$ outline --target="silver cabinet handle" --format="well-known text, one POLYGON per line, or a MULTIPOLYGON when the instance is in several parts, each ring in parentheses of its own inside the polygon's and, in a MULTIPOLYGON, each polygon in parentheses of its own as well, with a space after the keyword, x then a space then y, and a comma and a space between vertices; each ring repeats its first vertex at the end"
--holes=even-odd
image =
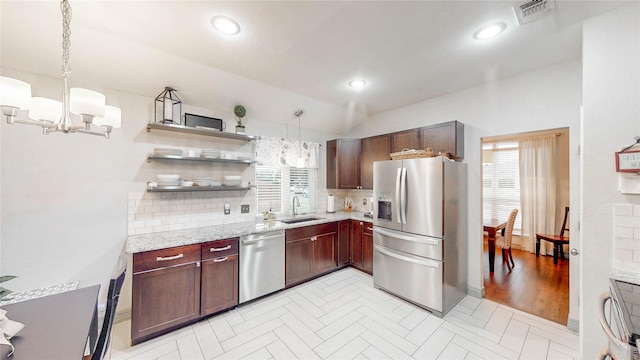
POLYGON ((210 252, 218 252, 228 250, 232 248, 232 247, 233 246, 229 245, 221 248, 210 248, 210 252))
POLYGON ((311 239, 311 241, 316 241, 317 239, 317 237, 316 236, 312 236, 311 239))
POLYGON ((373 228, 371 227, 367 227, 365 228, 369 231, 373 231, 373 228))
POLYGON ((180 254, 172 256, 166 257, 160 257, 160 256, 156 258, 156 261, 167 261, 179 259, 183 257, 184 255, 185 254, 181 253, 180 254))
POLYGON ((212 261, 215 263, 223 262, 228 260, 228 257, 225 257, 221 258, 217 258, 212 261))

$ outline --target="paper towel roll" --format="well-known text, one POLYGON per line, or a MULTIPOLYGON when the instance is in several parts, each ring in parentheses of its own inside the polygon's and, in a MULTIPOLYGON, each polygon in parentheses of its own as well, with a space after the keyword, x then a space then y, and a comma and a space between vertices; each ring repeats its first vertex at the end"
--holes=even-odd
POLYGON ((330 213, 334 213, 335 211, 335 200, 333 195, 331 193, 328 197, 327 202, 327 212, 330 213))

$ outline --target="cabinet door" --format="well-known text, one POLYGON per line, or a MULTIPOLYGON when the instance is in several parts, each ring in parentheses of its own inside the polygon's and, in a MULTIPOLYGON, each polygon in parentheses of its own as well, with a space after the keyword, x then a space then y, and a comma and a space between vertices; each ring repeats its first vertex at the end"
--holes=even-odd
POLYGON ((362 266, 363 270, 370 273, 373 273, 373 234, 372 223, 367 222, 363 223, 362 246, 362 259, 363 257, 362 266))
POLYGON ((237 254, 234 254, 206 260, 202 262, 201 295, 201 316, 212 314, 234 306, 238 304, 238 269, 239 263, 237 254))
POLYGON ((349 261, 350 256, 349 251, 351 220, 343 220, 339 222, 337 246, 338 266, 348 265, 349 261))
POLYGON ((361 139, 361 149, 360 147, 361 157, 360 163, 361 179, 360 184, 362 189, 373 189, 373 165, 374 161, 390 160, 390 138, 388 134, 361 139))
POLYGON ((174 328, 199 318, 200 312, 200 262, 185 264, 133 274, 132 295, 132 311, 131 334, 132 344, 136 344, 158 334, 166 332, 174 328))
POLYGON ((425 149, 421 148, 419 134, 420 136, 420 129, 419 128, 397 132, 391 134, 391 152, 399 152, 405 149, 425 149))
POLYGON ((320 274, 326 272, 333 270, 337 267, 337 258, 336 247, 337 233, 331 233, 323 234, 312 237, 314 250, 313 263, 314 261, 314 275, 320 274))
POLYGON ((305 280, 313 276, 314 272, 313 263, 313 243, 310 237, 306 237, 304 238, 298 239, 286 242, 285 267, 285 277, 286 285, 294 284, 305 280))
POLYGON ((351 264, 355 267, 361 269, 363 268, 362 247, 362 234, 363 222, 359 221, 353 220, 351 224, 350 250, 351 264))
POLYGON ((452 121, 435 125, 420 128, 421 149, 432 148, 435 154, 442 153, 449 153, 456 158, 464 158, 464 125, 457 121, 452 121))
POLYGON ((360 185, 360 139, 339 139, 327 141, 327 189, 357 189, 360 185))

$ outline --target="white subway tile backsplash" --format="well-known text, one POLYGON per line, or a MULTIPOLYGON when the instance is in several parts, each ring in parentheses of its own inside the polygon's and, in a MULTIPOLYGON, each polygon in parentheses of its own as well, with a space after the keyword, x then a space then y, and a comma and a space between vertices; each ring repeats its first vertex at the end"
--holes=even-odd
POLYGON ((614 212, 615 216, 632 216, 633 214, 633 205, 627 204, 615 204, 614 207, 614 212))
POLYGON ((640 275, 640 206, 627 204, 614 204, 614 268, 619 271, 636 274, 640 275))
POLYGON ((130 192, 128 200, 128 235, 146 234, 150 233, 185 229, 250 221, 255 220, 255 191, 251 191, 207 192, 190 192, 162 193, 130 192), (240 213, 242 204, 249 204, 251 211, 245 214, 240 213), (224 215, 224 206, 228 202, 231 207, 231 215, 224 215))

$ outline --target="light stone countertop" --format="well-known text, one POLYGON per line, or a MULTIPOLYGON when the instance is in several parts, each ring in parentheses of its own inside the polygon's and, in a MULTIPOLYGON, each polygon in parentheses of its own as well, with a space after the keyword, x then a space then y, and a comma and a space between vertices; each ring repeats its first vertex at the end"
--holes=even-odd
POLYGON ((163 232, 128 236, 126 243, 126 253, 136 253, 173 247, 194 244, 210 241, 238 237, 248 235, 295 228, 332 222, 350 219, 355 220, 372 222, 372 218, 365 217, 363 212, 345 212, 340 211, 333 213, 314 213, 297 215, 298 218, 311 217, 317 217, 322 219, 292 224, 287 224, 277 220, 283 220, 290 219, 290 217, 269 221, 259 221, 236 223, 163 232))

